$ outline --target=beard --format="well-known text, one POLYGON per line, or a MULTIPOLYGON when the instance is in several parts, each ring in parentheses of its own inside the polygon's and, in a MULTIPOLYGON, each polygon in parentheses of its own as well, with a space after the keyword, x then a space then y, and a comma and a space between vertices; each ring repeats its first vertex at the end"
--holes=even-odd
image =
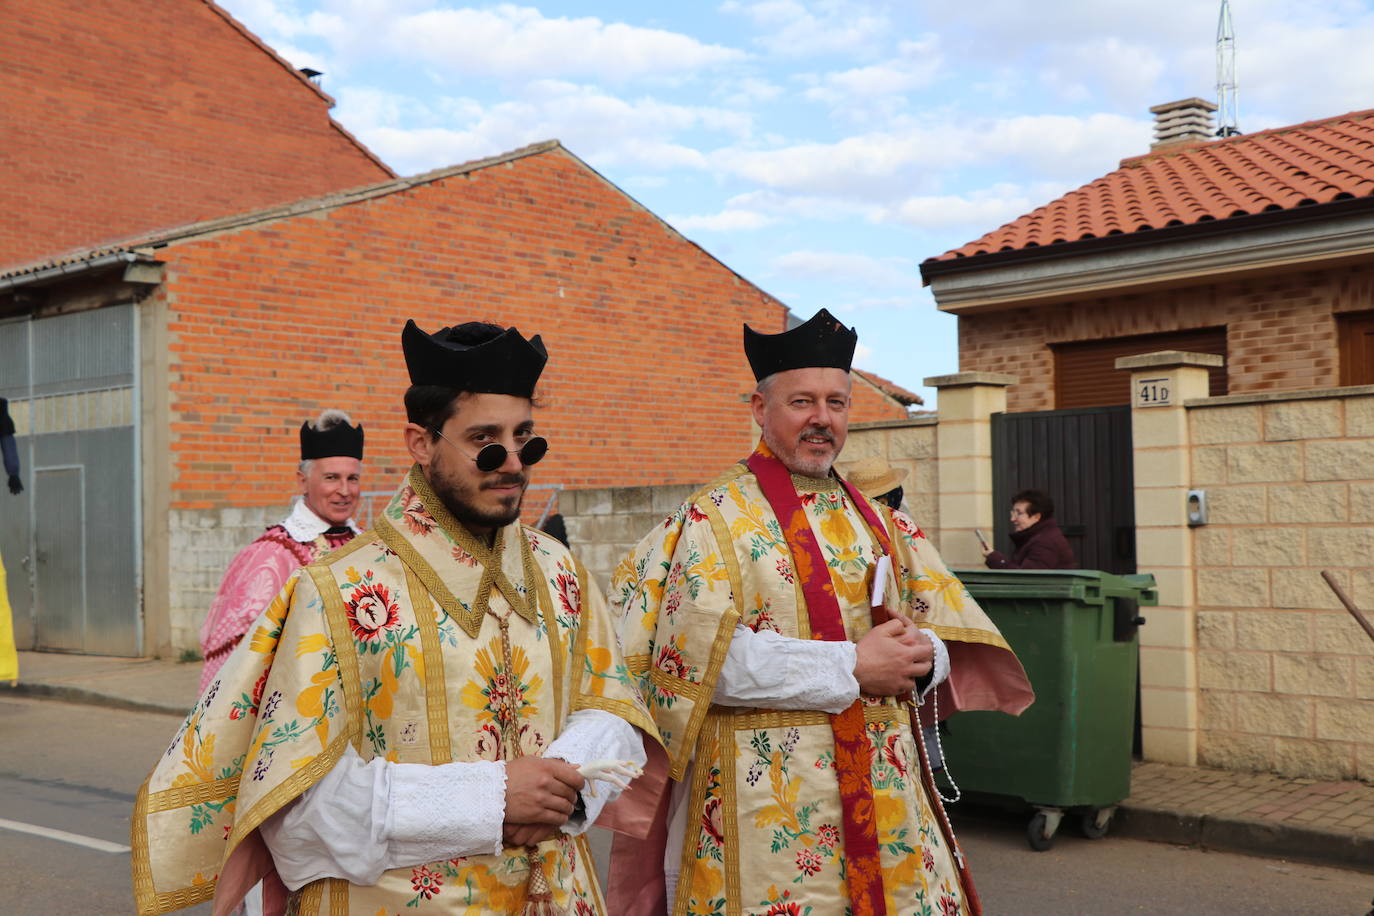
POLYGON ((763 432, 763 438, 768 447, 791 472, 806 477, 821 478, 829 475, 835 455, 814 457, 802 451, 807 445, 800 440, 809 436, 822 436, 834 444, 834 433, 830 429, 818 427, 807 427, 793 441, 782 442, 765 428, 763 432))
POLYGON ((508 474, 492 475, 474 483, 449 472, 442 460, 436 456, 429 469, 429 483, 435 494, 457 521, 469 528, 493 529, 509 525, 520 518, 524 489, 528 481, 525 474, 508 474), (516 485, 522 487, 517 495, 502 499, 495 508, 482 508, 475 503, 480 491, 494 487, 516 485))

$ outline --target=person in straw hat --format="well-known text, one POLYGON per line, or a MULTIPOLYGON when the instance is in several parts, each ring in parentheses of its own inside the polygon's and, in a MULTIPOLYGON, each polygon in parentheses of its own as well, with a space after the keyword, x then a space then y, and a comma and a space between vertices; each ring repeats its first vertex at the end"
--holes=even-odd
POLYGON ((851 465, 846 475, 849 482, 864 495, 894 510, 901 510, 904 494, 902 483, 908 473, 906 469, 891 467, 883 458, 873 457, 859 460, 851 465))

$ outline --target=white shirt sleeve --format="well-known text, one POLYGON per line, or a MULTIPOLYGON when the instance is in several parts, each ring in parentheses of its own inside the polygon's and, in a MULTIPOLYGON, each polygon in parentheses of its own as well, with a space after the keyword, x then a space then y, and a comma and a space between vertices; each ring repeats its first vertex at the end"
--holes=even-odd
MULTIPOLYGON (((642 737, 636 728, 617 716, 603 710, 583 709, 575 712, 570 716, 563 731, 545 750, 543 756, 562 759, 575 766, 602 760, 627 761, 641 767, 648 763, 642 737)), ((603 780, 589 780, 580 793, 583 801, 583 816, 573 816, 561 829, 565 834, 576 835, 585 832, 599 816, 605 805, 619 797, 622 790, 617 786, 603 780)))
POLYGON ((292 891, 323 877, 342 878, 358 885, 373 885, 385 870, 470 855, 500 853, 505 799, 505 764, 497 762, 450 763, 436 766, 392 763, 379 758, 364 762, 349 744, 335 767, 318 783, 261 825, 261 832, 284 884, 292 891))
POLYGON ((737 625, 725 660, 720 671, 713 700, 720 705, 792 710, 821 710, 834 715, 849 707, 859 696, 859 685, 854 675, 857 648, 853 642, 810 640, 787 637, 772 631, 756 632, 743 625, 737 625))

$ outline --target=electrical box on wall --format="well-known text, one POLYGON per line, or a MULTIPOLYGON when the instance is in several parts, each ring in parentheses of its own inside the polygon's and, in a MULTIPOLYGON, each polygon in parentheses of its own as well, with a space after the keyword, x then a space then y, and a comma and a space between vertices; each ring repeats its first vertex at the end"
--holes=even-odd
POLYGON ((1186 509, 1189 527, 1203 526, 1207 524, 1207 510, 1206 491, 1200 489, 1188 490, 1186 509))

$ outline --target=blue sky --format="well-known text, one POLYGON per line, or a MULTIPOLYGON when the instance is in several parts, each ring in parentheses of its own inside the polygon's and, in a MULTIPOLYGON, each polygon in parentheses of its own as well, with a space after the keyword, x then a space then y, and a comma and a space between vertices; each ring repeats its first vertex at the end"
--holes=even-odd
MULTIPOLYGON (((859 330, 858 364, 936 401, 922 378, 957 371, 956 319, 939 312, 919 278, 919 262, 963 244, 1148 150, 1151 105, 1192 96, 1214 99, 1217 0, 1058 0, 1054 2, 919 0, 737 0, 666 3, 576 2, 460 3, 455 0, 219 0, 230 12, 294 64, 324 71, 323 86, 338 102, 333 115, 401 174, 412 174, 555 138, 688 236, 803 317, 826 306, 859 330)), ((1374 107, 1374 11, 1369 3, 1340 0, 1234 0, 1240 128, 1249 131, 1374 107)))

